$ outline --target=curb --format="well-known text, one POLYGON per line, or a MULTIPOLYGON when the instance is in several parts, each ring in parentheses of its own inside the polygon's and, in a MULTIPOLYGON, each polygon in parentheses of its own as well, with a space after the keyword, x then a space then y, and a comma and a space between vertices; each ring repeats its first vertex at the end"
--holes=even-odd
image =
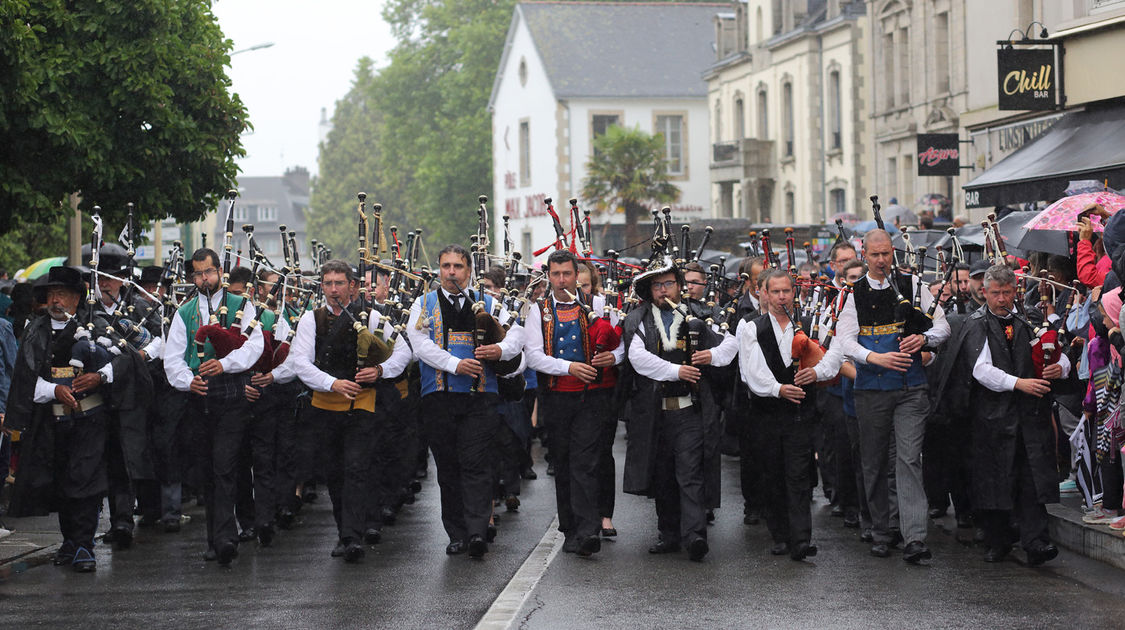
POLYGON ((1048 504, 1047 508, 1049 519, 1050 536, 1053 542, 1083 556, 1100 561, 1120 569, 1125 569, 1125 536, 1107 526, 1087 524, 1082 521, 1082 511, 1062 504, 1048 504))

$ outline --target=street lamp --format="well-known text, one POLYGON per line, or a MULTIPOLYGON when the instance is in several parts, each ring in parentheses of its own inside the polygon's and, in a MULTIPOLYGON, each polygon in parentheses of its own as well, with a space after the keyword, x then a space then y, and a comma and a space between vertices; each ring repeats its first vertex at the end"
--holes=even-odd
POLYGON ((251 46, 247 48, 241 49, 230 53, 229 56, 233 56, 238 54, 271 47, 275 45, 273 42, 264 42, 251 46))

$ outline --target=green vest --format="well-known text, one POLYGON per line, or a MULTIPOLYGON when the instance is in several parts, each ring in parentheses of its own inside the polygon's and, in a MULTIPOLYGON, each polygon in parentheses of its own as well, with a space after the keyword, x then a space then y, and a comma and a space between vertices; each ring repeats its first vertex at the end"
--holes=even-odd
POLYGON ((273 332, 277 321, 277 315, 275 311, 266 309, 266 310, 259 312, 259 318, 260 327, 263 332, 273 332))
MULTIPOLYGON (((179 313, 185 325, 186 331, 186 339, 184 359, 190 369, 197 375, 200 364, 215 357, 214 349, 209 341, 204 344, 204 356, 201 360, 195 349, 195 336, 198 330, 202 325, 198 307, 198 295, 179 307, 179 313)), ((227 308, 229 318, 233 318, 235 313, 242 308, 246 298, 227 292, 225 304, 227 308)))

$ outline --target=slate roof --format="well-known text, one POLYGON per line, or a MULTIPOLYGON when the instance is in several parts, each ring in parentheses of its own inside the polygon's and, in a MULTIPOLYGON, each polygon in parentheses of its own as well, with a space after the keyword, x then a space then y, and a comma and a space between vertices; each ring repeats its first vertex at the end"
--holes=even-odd
POLYGON ((715 61, 715 14, 730 11, 730 3, 615 3, 546 1, 519 3, 516 9, 526 21, 557 98, 582 97, 705 97, 708 87, 701 74, 715 61))

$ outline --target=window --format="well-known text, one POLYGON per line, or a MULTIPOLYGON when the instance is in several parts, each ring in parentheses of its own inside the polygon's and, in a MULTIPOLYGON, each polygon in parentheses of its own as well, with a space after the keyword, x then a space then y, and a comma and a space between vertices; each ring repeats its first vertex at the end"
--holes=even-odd
POLYGON ((783 84, 783 112, 785 123, 785 131, 784 138, 785 146, 784 157, 794 157, 794 141, 795 131, 794 116, 793 89, 791 81, 783 84))
POLYGON ((898 102, 902 105, 907 105, 910 101, 910 77, 911 71, 910 64, 909 31, 906 27, 898 30, 898 40, 896 43, 898 55, 897 80, 899 92, 898 102))
POLYGON ((889 204, 889 199, 898 195, 898 163, 896 157, 890 157, 887 159, 886 182, 886 190, 879 196, 888 200, 884 205, 889 204))
POLYGON ((901 157, 900 166, 902 170, 901 183, 901 194, 899 198, 899 203, 908 207, 913 203, 914 197, 914 178, 916 169, 913 155, 905 155, 901 157))
POLYGON ((734 105, 734 121, 735 139, 738 140, 745 138, 745 108, 743 99, 740 94, 735 100, 734 105))
MULTIPOLYGON (((232 214, 234 222, 245 222, 249 220, 250 212, 251 209, 256 209, 256 206, 241 206, 236 203, 232 214)), ((220 214, 220 221, 225 221, 225 212, 221 211, 220 214)))
POLYGON ((518 68, 518 76, 521 86, 526 86, 528 78, 528 67, 526 59, 527 58, 521 57, 518 68))
POLYGON ((764 88, 759 90, 757 94, 758 134, 758 138, 764 140, 769 138, 768 97, 767 92, 764 88))
POLYGON ((657 115, 655 132, 663 136, 664 150, 668 173, 672 175, 683 175, 685 171, 683 156, 683 115, 657 115))
POLYGON ((830 132, 829 145, 830 149, 840 149, 842 146, 842 138, 841 87, 840 72, 834 69, 829 75, 828 97, 829 101, 830 132))
POLYGON ((844 189, 840 188, 835 188, 830 191, 829 196, 830 203, 829 206, 834 215, 842 214, 846 212, 846 193, 844 189))
MULTIPOLYGON (((610 114, 593 114, 591 117, 591 148, 595 140, 606 133, 611 126, 621 126, 621 115, 616 113, 610 114)), ((597 150, 592 148, 592 153, 597 154, 597 150)))
POLYGON ((529 121, 525 119, 520 121, 519 126, 519 154, 520 186, 525 187, 531 185, 530 154, 529 121))
POLYGON ((896 93, 894 87, 895 68, 894 45, 894 39, 892 34, 887 34, 883 36, 883 71, 884 101, 885 107, 889 109, 895 107, 896 103, 896 93))
POLYGON ((949 12, 943 12, 936 15, 934 19, 934 30, 933 51, 935 84, 934 89, 936 94, 948 93, 950 89, 949 34, 949 12))
POLYGON ((277 222, 277 208, 272 206, 260 206, 257 210, 257 220, 260 222, 277 222))
POLYGON ((795 193, 791 191, 785 193, 785 203, 786 223, 792 224, 796 222, 795 217, 795 193))

